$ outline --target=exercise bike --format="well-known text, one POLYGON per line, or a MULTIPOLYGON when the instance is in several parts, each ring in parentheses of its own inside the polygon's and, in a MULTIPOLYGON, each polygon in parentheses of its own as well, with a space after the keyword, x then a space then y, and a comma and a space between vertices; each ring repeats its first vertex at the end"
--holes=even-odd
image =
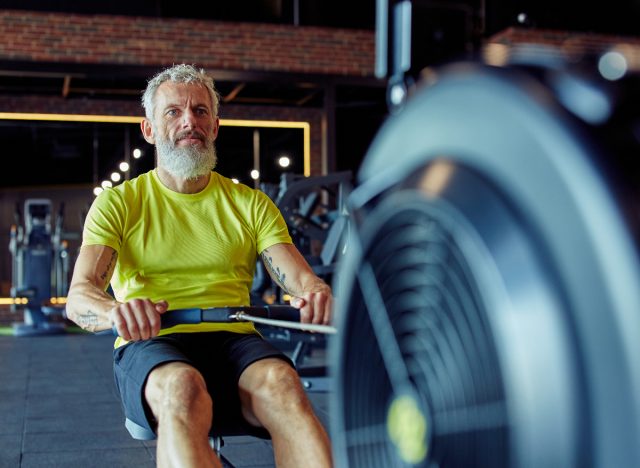
POLYGON ((66 332, 66 325, 62 320, 54 321, 54 317, 64 317, 64 307, 50 303, 54 290, 57 296, 66 296, 69 261, 66 241, 62 240, 63 204, 60 209, 53 230, 51 221, 52 201, 47 199, 26 199, 24 206, 24 226, 21 225, 21 215, 18 207, 15 213, 16 222, 11 228, 9 248, 12 255, 12 275, 11 296, 16 300, 27 300, 23 310, 23 322, 13 324, 14 336, 34 336, 59 334, 66 332))

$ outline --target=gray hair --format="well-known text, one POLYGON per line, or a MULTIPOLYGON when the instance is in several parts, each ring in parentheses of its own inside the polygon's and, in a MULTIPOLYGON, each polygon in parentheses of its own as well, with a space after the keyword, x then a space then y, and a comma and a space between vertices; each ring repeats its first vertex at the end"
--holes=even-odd
POLYGON ((191 65, 183 64, 177 64, 160 72, 151 78, 142 96, 142 105, 145 110, 145 114, 148 119, 153 121, 155 106, 155 94, 159 86, 166 81, 170 81, 174 83, 197 84, 205 87, 208 91, 210 95, 213 115, 218 116, 219 100, 219 96, 214 84, 213 78, 206 74, 205 69, 198 69, 191 65))

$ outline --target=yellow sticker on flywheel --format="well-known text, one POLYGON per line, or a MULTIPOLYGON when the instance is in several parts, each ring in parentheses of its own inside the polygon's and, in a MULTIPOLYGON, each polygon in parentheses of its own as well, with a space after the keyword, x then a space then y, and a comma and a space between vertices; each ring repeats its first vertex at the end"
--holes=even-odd
POLYGON ((390 438, 394 444, 402 460, 407 463, 415 465, 419 464, 426 458, 428 450, 427 439, 427 420, 414 398, 408 395, 402 395, 395 398, 389 407, 387 415, 387 431, 390 438))

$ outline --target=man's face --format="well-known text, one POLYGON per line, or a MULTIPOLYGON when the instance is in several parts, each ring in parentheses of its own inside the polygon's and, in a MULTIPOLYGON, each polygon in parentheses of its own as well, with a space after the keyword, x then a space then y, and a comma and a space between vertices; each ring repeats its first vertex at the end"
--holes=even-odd
POLYGON ((206 88, 199 85, 164 82, 157 90, 153 121, 147 128, 143 127, 146 139, 156 145, 159 165, 174 176, 186 179, 191 179, 207 174, 216 166, 216 156, 214 142, 217 136, 218 126, 218 118, 214 115, 209 94, 206 88))

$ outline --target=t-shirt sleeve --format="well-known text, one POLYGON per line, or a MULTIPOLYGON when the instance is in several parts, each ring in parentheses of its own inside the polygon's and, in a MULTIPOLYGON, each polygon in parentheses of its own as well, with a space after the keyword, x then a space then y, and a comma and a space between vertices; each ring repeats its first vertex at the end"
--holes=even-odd
POLYGON ((119 252, 122 244, 123 220, 123 211, 121 210, 122 202, 120 196, 115 190, 108 189, 101 192, 99 196, 95 198, 89 210, 85 220, 83 231, 82 245, 106 245, 119 252))
POLYGON ((256 242, 257 252, 260 253, 267 248, 279 243, 286 243, 291 244, 292 240, 285 221, 280 211, 271 199, 267 195, 260 191, 256 191, 256 200, 254 213, 254 217, 256 229, 256 242))

